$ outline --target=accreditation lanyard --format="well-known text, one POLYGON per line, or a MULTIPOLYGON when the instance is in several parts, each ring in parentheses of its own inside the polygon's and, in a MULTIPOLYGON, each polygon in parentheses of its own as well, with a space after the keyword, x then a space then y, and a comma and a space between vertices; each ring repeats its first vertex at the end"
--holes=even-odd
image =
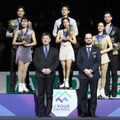
POLYGON ((65 37, 65 32, 63 28, 63 37, 65 37))
MULTIPOLYGON (((28 33, 28 27, 26 30, 26 36, 28 33)), ((23 30, 21 28, 22 33, 23 35, 23 30)))
POLYGON ((102 43, 103 35, 104 35, 103 33, 100 39, 99 40, 99 35, 97 35, 97 38, 98 42, 102 43))
MULTIPOLYGON (((111 24, 110 28, 107 34, 108 35, 109 35, 113 27, 113 24, 111 24)), ((106 29, 104 29, 105 31, 106 33, 106 29)))
POLYGON ((17 17, 17 21, 20 26, 20 21, 17 17))
POLYGON ((21 28, 21 23, 19 19, 17 17, 17 21, 19 25, 19 31, 21 28))

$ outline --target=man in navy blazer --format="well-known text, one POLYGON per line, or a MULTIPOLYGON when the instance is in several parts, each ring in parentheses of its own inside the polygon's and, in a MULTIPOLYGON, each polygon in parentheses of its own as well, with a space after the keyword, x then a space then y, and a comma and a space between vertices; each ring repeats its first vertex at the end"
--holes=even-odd
POLYGON ((85 117, 88 116, 88 109, 86 104, 87 102, 87 98, 88 84, 90 84, 91 95, 91 99, 90 114, 91 117, 96 117, 95 113, 97 102, 97 86, 98 80, 100 77, 99 71, 99 67, 101 63, 101 56, 100 49, 92 45, 92 43, 93 39, 92 34, 88 33, 86 35, 85 33, 85 37, 84 40, 86 44, 84 47, 79 48, 77 56, 77 63, 76 61, 79 71, 80 86, 81 92, 81 106, 82 112, 81 117, 85 117))
POLYGON ((52 98, 53 92, 53 86, 55 78, 55 71, 58 66, 59 62, 59 58, 58 51, 57 49, 50 46, 51 37, 49 33, 43 33, 41 38, 42 40, 43 46, 40 47, 36 49, 34 54, 33 63, 35 67, 36 71, 36 75, 38 90, 38 99, 39 109, 39 113, 38 117, 43 117, 44 115, 44 95, 46 91, 47 107, 47 117, 50 117, 50 115, 52 107, 52 102, 53 96, 52 98))

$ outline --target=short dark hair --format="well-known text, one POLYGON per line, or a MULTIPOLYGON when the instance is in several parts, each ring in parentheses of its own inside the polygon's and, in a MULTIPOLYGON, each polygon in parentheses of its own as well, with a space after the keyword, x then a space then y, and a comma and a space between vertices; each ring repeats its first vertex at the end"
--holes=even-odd
POLYGON ((84 39, 88 33, 89 34, 93 37, 92 33, 88 32, 86 32, 84 36, 84 39))
POLYGON ((25 16, 21 18, 21 21, 24 19, 28 21, 29 21, 27 17, 26 18, 25 16))
POLYGON ((70 12, 70 6, 66 4, 62 4, 61 7, 61 11, 63 7, 66 7, 70 12))
POLYGON ((50 40, 51 39, 51 35, 47 32, 46 32, 41 35, 41 39, 45 36, 49 36, 50 40))
POLYGON ((112 13, 109 11, 105 11, 104 16, 106 14, 110 14, 111 18, 112 17, 112 13))
POLYGON ((25 7, 20 5, 20 6, 17 7, 17 12, 21 7, 25 12, 25 7))

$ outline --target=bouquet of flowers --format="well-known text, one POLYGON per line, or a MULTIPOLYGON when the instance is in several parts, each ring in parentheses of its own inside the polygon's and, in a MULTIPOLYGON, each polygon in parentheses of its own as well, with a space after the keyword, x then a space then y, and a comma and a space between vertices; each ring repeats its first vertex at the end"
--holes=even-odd
POLYGON ((114 46, 114 41, 112 39, 113 48, 113 52, 119 50, 120 50, 120 43, 118 41, 117 46, 114 46))
POLYGON ((65 31, 65 37, 70 36, 71 36, 72 32, 71 34, 72 30, 72 25, 68 26, 70 27, 65 31))
MULTIPOLYGON (((66 29, 65 33, 65 37, 69 37, 67 36, 71 37, 72 33, 72 25, 70 25, 69 28, 66 29)), ((64 42, 64 46, 68 46, 68 42, 67 44, 68 40, 64 40, 66 41, 62 41, 64 42)))
POLYGON ((19 42, 26 41, 27 41, 27 40, 29 36, 29 34, 28 36, 25 32, 23 35, 22 31, 19 33, 18 34, 17 41, 19 42))
POLYGON ((98 43, 93 45, 97 47, 101 50, 103 50, 104 48, 104 47, 98 40, 98 43))
POLYGON ((18 25, 18 22, 13 20, 10 20, 9 23, 9 27, 10 25, 11 29, 16 29, 18 25))

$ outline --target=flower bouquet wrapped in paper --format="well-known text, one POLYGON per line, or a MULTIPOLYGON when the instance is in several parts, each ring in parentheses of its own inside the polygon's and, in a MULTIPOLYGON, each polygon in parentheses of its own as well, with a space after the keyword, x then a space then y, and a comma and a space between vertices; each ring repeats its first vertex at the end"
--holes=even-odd
POLYGON ((10 20, 9 23, 9 27, 10 25, 11 29, 16 29, 18 25, 18 22, 13 20, 10 20))
POLYGON ((27 40, 29 36, 30 35, 25 34, 27 33, 22 33, 22 31, 19 33, 18 34, 17 41, 19 42, 26 41, 27 41, 27 40))
MULTIPOLYGON (((69 28, 67 28, 64 32, 64 37, 68 38, 71 37, 72 33, 72 25, 70 25, 69 28)), ((68 41, 70 40, 64 40, 63 43, 64 41, 64 46, 68 46, 68 41)))
POLYGON ((115 42, 114 44, 114 41, 112 39, 113 48, 113 52, 116 51, 120 50, 120 43, 118 43, 120 42, 116 43, 118 45, 114 46, 115 42))
POLYGON ((95 43, 94 46, 98 47, 100 50, 104 50, 104 46, 98 41, 96 45, 95 43))
POLYGON ((68 26, 70 27, 65 31, 65 37, 73 35, 72 34, 72 25, 68 26))

